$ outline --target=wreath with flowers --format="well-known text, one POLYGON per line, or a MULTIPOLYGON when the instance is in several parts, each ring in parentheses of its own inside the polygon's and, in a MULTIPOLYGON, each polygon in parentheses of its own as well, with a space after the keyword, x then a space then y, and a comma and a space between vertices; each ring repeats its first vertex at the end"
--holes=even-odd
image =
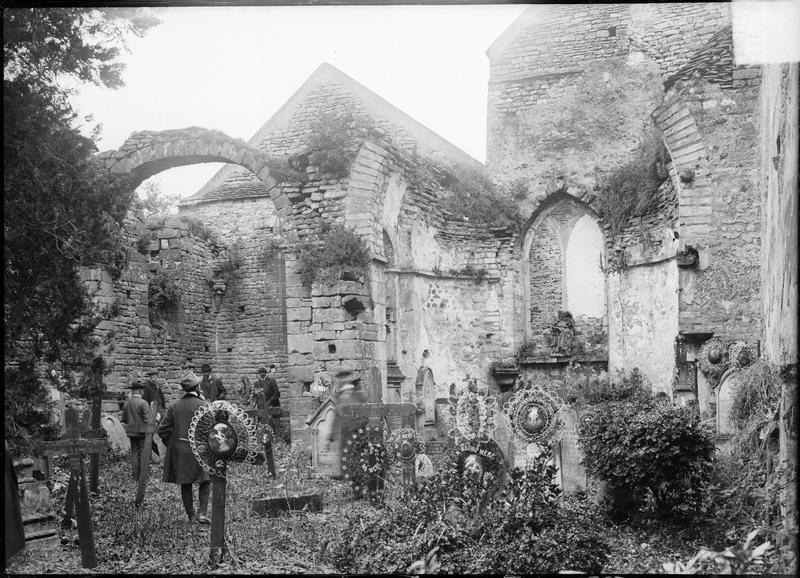
POLYGON ((409 427, 403 427, 392 432, 388 438, 386 443, 393 458, 400 461, 414 461, 417 455, 424 454, 425 450, 425 442, 424 437, 413 428, 409 427))
POLYGON ((448 435, 453 438, 458 445, 467 441, 488 439, 495 427, 494 416, 496 409, 496 399, 492 396, 478 392, 474 388, 470 388, 457 398, 451 398, 449 408, 451 428, 448 435))
POLYGON ((546 445, 550 445, 558 441, 563 436, 565 429, 563 415, 566 406, 559 396, 544 384, 528 381, 509 398, 504 406, 503 411, 509 426, 513 433, 516 441, 525 444, 536 443, 546 445))
POLYGON ((353 433, 347 441, 342 451, 342 467, 345 479, 349 481, 355 492, 364 491, 368 479, 385 477, 388 464, 388 453, 383 440, 383 430, 379 427, 364 426, 353 433))
POLYGON ((730 365, 730 359, 729 350, 732 343, 718 338, 712 338, 705 342, 700 351, 698 363, 698 367, 712 387, 716 387, 723 373, 727 370, 730 365))
POLYGON ((728 356, 731 368, 738 371, 751 364, 756 358, 755 353, 751 347, 745 343, 740 341, 737 341, 730 346, 728 356))
POLYGON ((332 382, 330 376, 326 374, 320 374, 310 386, 309 391, 317 403, 320 404, 330 395, 330 390, 332 382))
POLYGON ((275 436, 274 431, 272 427, 266 424, 259 424, 257 427, 258 436, 260 439, 264 447, 272 446, 275 440, 275 436))
POLYGON ((416 477, 429 477, 435 475, 435 469, 429 456, 423 453, 416 455, 415 462, 416 477))

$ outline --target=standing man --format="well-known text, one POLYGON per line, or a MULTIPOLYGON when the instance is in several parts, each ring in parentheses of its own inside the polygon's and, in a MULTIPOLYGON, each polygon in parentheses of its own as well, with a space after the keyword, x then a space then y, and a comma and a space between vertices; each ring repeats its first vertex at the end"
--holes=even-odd
MULTIPOLYGON (((131 389, 131 395, 123 406, 122 413, 121 422, 129 426, 139 425, 143 425, 148 423, 150 415, 150 405, 142 398, 142 393, 144 386, 140 380, 135 379, 127 389, 131 389)), ((128 432, 127 435, 130 441, 131 447, 131 456, 133 476, 134 481, 138 481, 141 473, 141 459, 143 452, 143 445, 145 437, 145 433, 140 433, 128 432)))
POLYGON ((180 484, 182 501, 189 520, 204 524, 210 524, 207 512, 210 493, 210 476, 202 468, 193 453, 188 438, 189 427, 193 416, 197 409, 207 403, 200 396, 198 388, 201 380, 192 372, 186 373, 179 384, 186 394, 170 407, 158 430, 158 434, 167 446, 164 467, 163 482, 180 484), (199 512, 195 517, 192 488, 193 483, 199 483, 199 512))
POLYGON ((227 391, 223 384, 221 379, 217 376, 212 374, 211 366, 208 364, 203 364, 201 370, 203 377, 199 385, 201 393, 203 394, 208 401, 212 402, 218 400, 224 400, 226 396, 227 391))
MULTIPOLYGON (((257 409, 262 410, 269 408, 273 408, 280 407, 280 392, 276 381, 268 372, 267 367, 261 367, 258 371, 258 378, 255 383, 253 393, 257 409)), ((270 416, 266 423, 273 429, 276 439, 280 439, 279 431, 280 427, 280 419, 274 416, 270 416)), ((274 371, 275 367, 274 364, 270 366, 270 373, 274 371)))

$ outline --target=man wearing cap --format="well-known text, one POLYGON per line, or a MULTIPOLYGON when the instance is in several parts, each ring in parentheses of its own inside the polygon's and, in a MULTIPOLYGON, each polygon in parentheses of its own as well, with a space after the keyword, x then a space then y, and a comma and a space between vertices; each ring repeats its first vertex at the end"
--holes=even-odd
POLYGON ((182 377, 180 384, 185 393, 183 397, 175 402, 168 410, 157 432, 167 447, 164 465, 163 482, 180 484, 182 501, 189 520, 204 524, 210 524, 207 512, 210 493, 210 476, 202 468, 193 453, 188 438, 189 427, 193 416, 197 409, 207 403, 200 395, 198 388, 201 381, 193 372, 189 372, 182 377), (199 483, 199 513, 195 516, 192 488, 193 483, 199 483))
POLYGON ((226 388, 224 387, 220 378, 212 374, 211 366, 208 364, 203 364, 201 368, 201 372, 203 376, 199 386, 201 392, 208 401, 212 402, 218 400, 224 400, 227 392, 226 388))
MULTIPOLYGON (((150 416, 150 409, 149 405, 142 397, 142 392, 144 385, 138 379, 133 381, 127 389, 131 389, 131 395, 123 406, 121 419, 120 422, 129 426, 147 424, 150 416)), ((131 456, 133 475, 133 479, 138 481, 140 476, 143 445, 145 434, 128 432, 127 435, 130 441, 131 447, 131 456)))

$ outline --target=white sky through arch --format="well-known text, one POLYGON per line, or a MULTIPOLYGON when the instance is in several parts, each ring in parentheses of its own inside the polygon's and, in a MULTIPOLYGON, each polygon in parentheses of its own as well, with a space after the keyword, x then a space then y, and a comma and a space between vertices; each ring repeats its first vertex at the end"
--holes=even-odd
MULTIPOLYGON (((485 159, 488 58, 484 51, 527 7, 518 5, 418 6, 362 6, 170 7, 157 12, 162 22, 142 38, 129 40, 130 54, 124 54, 126 86, 116 91, 97 87, 83 87, 73 101, 80 115, 92 114, 96 123, 103 125, 99 150, 117 149, 132 132, 140 130, 162 130, 197 126, 221 130, 233 137, 247 140, 264 124, 322 62, 327 61, 479 160, 485 159)), ((159 174, 164 190, 186 196, 193 194, 219 169, 220 164, 188 166, 159 174)))
POLYGON ((603 317, 605 310, 605 278, 600 268, 600 258, 604 245, 603 233, 594 219, 586 213, 575 224, 570 234, 566 252, 566 280, 567 308, 573 316, 586 315, 593 317, 603 317))

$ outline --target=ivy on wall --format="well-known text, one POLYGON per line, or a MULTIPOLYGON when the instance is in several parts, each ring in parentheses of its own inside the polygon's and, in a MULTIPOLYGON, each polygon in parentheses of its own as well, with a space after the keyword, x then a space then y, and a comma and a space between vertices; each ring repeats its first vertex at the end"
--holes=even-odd
POLYGON ((299 245, 299 270, 302 283, 310 287, 314 283, 330 284, 342 280, 358 280, 366 274, 370 261, 369 251, 365 242, 355 231, 340 224, 330 224, 324 223, 320 235, 315 239, 306 239, 299 245))

